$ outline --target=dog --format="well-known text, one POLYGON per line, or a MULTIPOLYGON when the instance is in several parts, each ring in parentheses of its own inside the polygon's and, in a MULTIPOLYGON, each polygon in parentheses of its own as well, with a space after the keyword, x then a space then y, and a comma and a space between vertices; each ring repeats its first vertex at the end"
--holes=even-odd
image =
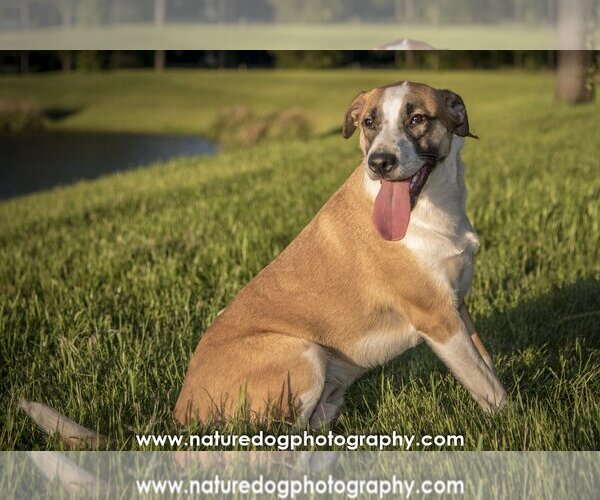
MULTIPOLYGON (((289 246, 241 290, 203 335, 190 362, 174 411, 175 422, 186 427, 197 419, 203 422, 231 420, 242 414, 251 419, 275 415, 295 424, 319 428, 332 422, 340 411, 347 388, 369 369, 389 361, 424 340, 487 413, 504 407, 507 397, 490 356, 476 332, 465 303, 473 276, 473 258, 480 244, 465 212, 466 193, 461 152, 465 137, 471 137, 465 104, 459 94, 418 83, 402 82, 359 93, 350 104, 343 123, 343 136, 348 139, 359 129, 363 161, 289 246)), ((114 442, 40 403, 21 401, 20 406, 47 433, 57 432, 69 446, 108 447, 114 442)))
POLYGON ((480 243, 465 211, 466 192, 461 151, 465 137, 471 137, 465 104, 458 94, 419 83, 401 82, 359 93, 348 107, 343 124, 343 136, 348 139, 359 129, 363 159, 355 171, 284 251, 244 287, 201 338, 191 360, 173 414, 179 425, 233 418, 241 408, 252 418, 274 411, 288 420, 316 428, 331 423, 339 413, 347 388, 369 369, 383 364, 424 341, 446 365, 487 413, 500 409, 508 399, 490 357, 475 330, 465 303, 473 277, 473 258, 480 243))

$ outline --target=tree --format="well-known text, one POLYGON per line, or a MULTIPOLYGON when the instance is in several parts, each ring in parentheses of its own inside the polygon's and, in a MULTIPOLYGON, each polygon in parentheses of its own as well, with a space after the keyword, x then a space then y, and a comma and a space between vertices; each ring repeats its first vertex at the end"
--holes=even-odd
MULTIPOLYGON (((162 28, 165 22, 166 16, 167 3, 166 0, 155 0, 154 7, 154 23, 157 28, 162 28)), ((156 71, 161 71, 164 69, 166 62, 166 52, 163 50, 155 50, 154 57, 154 67, 156 71)))
POLYGON ((59 51, 58 54, 61 64, 63 71, 67 72, 71 72, 73 68, 73 52, 71 51, 59 51))
POLYGON ((166 17, 166 9, 167 5, 166 0, 155 0, 154 5, 154 23, 156 27, 161 27, 164 25, 166 17))
POLYGON ((559 49, 556 88, 556 96, 558 100, 564 101, 572 104, 586 102, 590 102, 593 98, 593 88, 589 73, 593 60, 593 52, 586 49, 587 39, 587 21, 590 17, 592 4, 591 0, 559 0, 559 12, 558 27, 559 49))
POLYGON ((556 0, 547 0, 546 11, 547 21, 552 24, 556 22, 556 0))
POLYGON ((308 23, 315 22, 331 22, 340 20, 344 13, 344 4, 343 0, 269 0, 275 12, 275 19, 280 22, 308 23))
POLYGON ((414 0, 395 0, 395 16, 398 21, 405 23, 411 23, 415 21, 416 17, 416 11, 415 7, 414 0))
POLYGON ((73 3, 76 10, 75 11, 76 20, 77 24, 87 26, 95 26, 103 23, 105 19, 104 18, 106 4, 101 0, 80 0, 73 3))
POLYGON ((21 0, 19 3, 20 27, 23 30, 28 30, 30 26, 30 5, 29 0, 21 0))
POLYGON ((118 24, 118 23, 122 22, 122 10, 123 12, 122 0, 112 0, 111 5, 110 18, 111 22, 118 24))
POLYGON ((58 10, 60 14, 61 22, 64 27, 68 27, 72 26, 73 22, 73 9, 74 5, 73 4, 73 0, 57 0, 57 4, 58 10))
POLYGON ((236 11, 239 3, 234 0, 218 0, 218 23, 226 23, 231 21, 236 18, 236 11))

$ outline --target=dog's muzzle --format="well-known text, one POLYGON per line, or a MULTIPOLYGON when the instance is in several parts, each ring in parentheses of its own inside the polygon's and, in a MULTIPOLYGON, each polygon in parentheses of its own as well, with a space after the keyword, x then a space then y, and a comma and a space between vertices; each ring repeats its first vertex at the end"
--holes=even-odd
POLYGON ((397 156, 393 154, 384 152, 376 152, 369 155, 368 160, 368 165, 372 172, 382 178, 386 177, 398 166, 399 162, 397 156))
POLYGON ((439 160, 432 155, 425 155, 419 158, 425 162, 420 169, 412 175, 406 178, 398 179, 393 179, 394 170, 399 166, 399 161, 396 155, 385 152, 374 152, 369 155, 367 161, 368 167, 376 177, 383 181, 409 181, 410 185, 410 190, 409 188, 411 207, 413 208, 430 175, 433 171, 439 160))

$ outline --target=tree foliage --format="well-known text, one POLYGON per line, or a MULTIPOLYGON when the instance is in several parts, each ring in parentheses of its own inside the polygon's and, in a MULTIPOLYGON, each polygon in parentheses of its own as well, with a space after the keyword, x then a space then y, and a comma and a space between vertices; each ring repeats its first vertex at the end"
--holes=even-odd
POLYGON ((274 16, 277 21, 282 22, 311 23, 339 21, 345 14, 345 8, 343 0, 268 0, 274 11, 274 16))

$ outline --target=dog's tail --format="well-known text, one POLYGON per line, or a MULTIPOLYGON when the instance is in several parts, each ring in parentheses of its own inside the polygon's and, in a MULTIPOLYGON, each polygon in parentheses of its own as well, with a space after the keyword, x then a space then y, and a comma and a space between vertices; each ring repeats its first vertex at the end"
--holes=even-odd
POLYGON ((70 448, 75 449, 81 448, 102 449, 106 449, 114 445, 113 441, 107 437, 83 426, 53 409, 43 404, 24 400, 21 400, 19 405, 36 424, 45 432, 50 435, 58 434, 63 442, 70 448))

